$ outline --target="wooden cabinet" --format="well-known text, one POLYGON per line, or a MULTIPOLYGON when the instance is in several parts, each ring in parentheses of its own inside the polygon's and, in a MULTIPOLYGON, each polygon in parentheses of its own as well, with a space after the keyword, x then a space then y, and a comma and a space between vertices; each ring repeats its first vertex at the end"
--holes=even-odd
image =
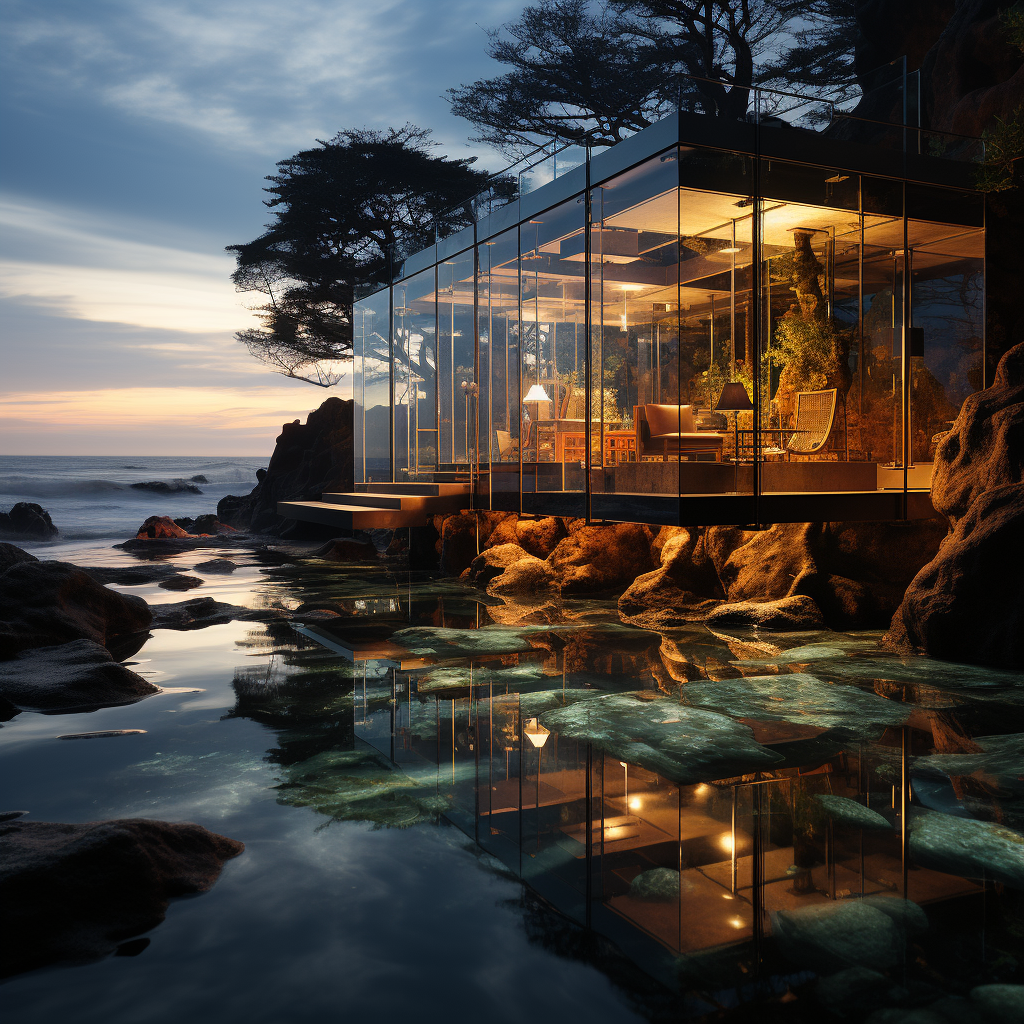
POLYGON ((623 462, 636 462, 636 435, 634 430, 619 430, 617 431, 606 431, 604 435, 604 461, 605 465, 613 466, 623 462))

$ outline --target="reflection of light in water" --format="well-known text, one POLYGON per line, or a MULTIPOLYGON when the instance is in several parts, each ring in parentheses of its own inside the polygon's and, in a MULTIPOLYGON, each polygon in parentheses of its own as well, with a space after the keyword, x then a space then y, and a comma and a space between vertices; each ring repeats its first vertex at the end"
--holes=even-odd
POLYGON ((642 802, 640 798, 635 797, 629 800, 629 808, 633 810, 640 810, 642 806, 642 802))
POLYGON ((720 846, 728 853, 733 853, 733 841, 731 833, 725 833, 720 836, 719 841, 720 846))
POLYGON ((736 916, 729 919, 728 923, 734 928, 738 929, 743 928, 745 924, 744 920, 740 917, 736 916))

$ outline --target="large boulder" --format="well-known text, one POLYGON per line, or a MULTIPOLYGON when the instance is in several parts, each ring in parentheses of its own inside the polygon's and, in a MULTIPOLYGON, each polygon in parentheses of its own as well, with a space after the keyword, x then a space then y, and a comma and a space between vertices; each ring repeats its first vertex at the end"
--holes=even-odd
POLYGON ((20 502, 15 504, 9 513, 0 513, 0 537, 11 537, 29 540, 51 540, 60 533, 53 523, 47 511, 36 503, 20 502))
MULTIPOLYGON (((243 844, 190 823, 170 823, 139 818, 77 824, 13 820, 0 822, 0 903, 4 908, 3 951, 0 955, 0 976, 11 976, 59 962, 91 962, 114 952, 127 941, 157 926, 164 918, 170 898, 205 892, 214 884, 225 862, 243 852, 243 844)), ((134 943, 121 951, 136 952, 143 947, 134 943)))
POLYGON ((331 397, 309 414, 304 425, 298 419, 283 426, 267 469, 258 473, 256 487, 246 496, 227 496, 218 503, 217 518, 235 528, 278 536, 298 536, 310 531, 294 520, 286 520, 278 516, 276 506, 279 501, 300 500, 319 500, 324 492, 351 492, 353 488, 353 401, 331 397))
POLYGON ((813 629, 825 624, 838 629, 886 626, 915 574, 935 555, 946 527, 940 519, 904 522, 822 523, 777 524, 760 531, 731 527, 662 529, 652 546, 662 562, 653 572, 638 576, 619 601, 619 610, 624 620, 653 629, 676 626, 714 614, 722 620, 779 629, 813 629), (717 609, 724 602, 731 607, 717 609))
POLYGON ((800 631, 819 630, 825 626, 821 611, 813 599, 805 595, 795 595, 769 601, 745 601, 720 605, 709 613, 706 620, 710 628, 727 627, 754 627, 767 630, 782 631, 800 631))
POLYGON ((899 650, 920 650, 942 658, 1005 667, 1024 665, 1024 583, 1017 569, 1024 557, 1024 346, 1016 345, 1001 360, 992 387, 967 398, 949 435, 937 446, 932 488, 932 504, 948 519, 950 531, 933 559, 915 576, 892 620, 887 642, 899 650))
POLYGON ((136 596, 117 593, 97 583, 88 573, 69 563, 53 561, 19 561, 0 572, 0 658, 10 658, 22 651, 42 647, 49 647, 84 638, 106 647, 116 655, 124 653, 151 624, 152 614, 146 602, 136 596))
POLYGON ((638 575, 618 600, 620 616, 626 621, 648 628, 662 628, 679 626, 691 621, 703 618, 725 598, 713 565, 704 548, 705 534, 702 530, 666 527, 660 530, 652 546, 652 553, 660 558, 660 566, 651 572, 638 575))
POLYGON ((106 648, 90 640, 81 639, 57 646, 37 648, 23 651, 14 658, 0 661, 0 696, 19 710, 60 713, 131 703, 151 694, 159 692, 159 688, 115 660, 106 648))
POLYGON ((584 595, 626 589, 637 576, 654 568, 651 550, 653 534, 649 526, 632 523, 615 523, 602 525, 581 526, 570 532, 549 555, 547 560, 551 568, 558 574, 560 591, 564 595, 584 595))
POLYGON ((193 535, 168 516, 150 516, 144 522, 137 532, 135 539, 175 539, 188 538, 193 535))

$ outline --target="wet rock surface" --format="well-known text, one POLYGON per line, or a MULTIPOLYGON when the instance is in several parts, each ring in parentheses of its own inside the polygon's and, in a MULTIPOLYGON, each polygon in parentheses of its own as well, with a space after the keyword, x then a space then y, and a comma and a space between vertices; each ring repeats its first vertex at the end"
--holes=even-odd
POLYGON ((905 954, 905 932, 891 916, 859 899, 808 906, 791 910, 780 910, 772 914, 772 929, 776 942, 785 956, 800 967, 824 973, 853 968, 885 971, 901 962, 905 954))
POLYGON ((1024 889, 1024 835, 999 824, 930 811, 921 810, 911 816, 909 822, 909 839, 911 856, 918 864, 939 871, 975 878, 985 877, 1016 889, 1024 889))
POLYGON ((678 901, 682 892, 692 888, 692 884, 684 880, 677 869, 659 867, 644 871, 634 877, 629 886, 629 897, 646 902, 669 902, 678 901))
POLYGON ((824 620, 820 609, 813 599, 805 595, 795 595, 776 600, 759 602, 751 601, 722 604, 710 612, 705 619, 712 628, 719 626, 745 626, 768 630, 787 631, 810 631, 820 629, 824 626, 824 620))
POLYGON ((146 603, 136 596, 119 594, 97 583, 88 573, 69 563, 52 561, 22 560, 9 565, 0 574, 0 658, 10 658, 21 651, 39 647, 49 647, 85 638, 116 652, 149 627, 153 615, 146 603))
POLYGON ((203 585, 203 580, 197 577, 179 573, 177 573, 157 583, 160 588, 172 591, 187 591, 199 587, 203 585))
POLYGON ((55 538, 59 533, 48 512, 36 503, 20 502, 14 505, 9 513, 0 513, 0 538, 8 537, 18 539, 47 541, 55 538))
POLYGON ((376 546, 367 538, 339 538, 331 541, 312 553, 312 557, 322 558, 328 561, 337 562, 370 561, 377 560, 379 556, 376 546))
POLYGON ((237 570, 238 565, 229 559, 220 558, 205 561, 194 566, 194 571, 201 573, 220 575, 229 575, 237 570))
POLYGON ((57 646, 36 648, 22 652, 14 658, 0 661, 0 696, 18 709, 51 713, 76 711, 133 702, 156 692, 160 689, 113 659, 106 648, 90 640, 77 640, 57 646))
POLYGON ((542 725, 572 739, 589 742, 614 758, 640 766, 681 784, 705 781, 767 767, 781 760, 780 756, 757 743, 750 728, 723 715, 683 706, 668 699, 648 701, 633 692, 600 696, 542 713, 539 718, 542 725))
POLYGON ((1024 564, 1024 351, 1023 343, 1009 350, 1001 360, 991 388, 967 397, 952 428, 936 449, 932 483, 932 504, 949 522, 949 531, 936 556, 916 575, 892 620, 888 641, 897 649, 921 651, 951 660, 1007 667, 1024 666, 1024 579, 1008 567, 1024 564))
POLYGON ((780 721, 829 729, 839 728, 847 730, 850 735, 881 734, 885 727, 900 725, 907 720, 909 712, 904 706, 853 686, 828 683, 806 673, 785 674, 707 681, 691 681, 681 688, 679 699, 687 705, 737 717, 765 721, 780 721))
POLYGON ((217 601, 213 598, 204 597, 171 604, 156 605, 152 607, 153 616, 151 629, 193 630, 235 621, 257 621, 270 622, 284 620, 290 616, 281 609, 253 609, 217 601))
POLYGON ((816 794, 814 798, 832 819, 852 827, 873 831, 891 831, 894 827, 889 821, 876 811, 850 798, 832 794, 816 794))
POLYGON ((320 500, 324 492, 344 493, 353 491, 353 402, 331 397, 309 414, 304 425, 297 420, 283 425, 267 469, 257 473, 257 484, 247 496, 225 496, 218 504, 217 515, 220 520, 237 529, 283 537, 330 537, 330 529, 279 518, 276 508, 278 501, 320 500))
POLYGON ((157 926, 164 918, 171 898, 204 892, 214 884, 225 862, 243 852, 243 844, 192 824, 178 824, 142 819, 126 819, 77 824, 17 820, 0 822, 0 902, 4 906, 3 954, 0 958, 0 976, 11 976, 59 962, 81 963, 96 960, 117 951, 123 943, 157 926))

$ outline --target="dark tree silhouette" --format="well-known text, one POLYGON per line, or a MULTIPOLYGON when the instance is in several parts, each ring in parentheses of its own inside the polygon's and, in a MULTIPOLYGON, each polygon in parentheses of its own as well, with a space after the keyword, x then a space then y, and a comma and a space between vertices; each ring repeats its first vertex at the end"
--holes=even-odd
POLYGON ((546 0, 525 9, 519 20, 489 32, 489 55, 510 69, 505 74, 448 91, 453 112, 469 120, 478 130, 477 139, 516 154, 552 138, 598 146, 612 145, 664 116, 678 100, 687 108, 736 119, 746 117, 753 85, 764 84, 791 89, 797 82, 826 87, 834 98, 847 98, 853 89, 854 0, 546 0))
MULTIPOLYGON (((470 198, 490 183, 488 173, 470 167, 476 158, 451 159, 433 154, 429 131, 408 125, 385 131, 349 130, 278 163, 278 174, 268 176, 270 198, 264 202, 275 214, 265 233, 251 242, 227 247, 238 263, 232 279, 240 292, 260 292, 266 300, 256 308, 263 326, 236 334, 252 355, 286 375, 328 388, 338 382, 341 374, 332 366, 352 352, 352 299, 358 288, 372 289, 389 281, 391 246, 407 254, 432 241, 436 223, 444 234, 471 222, 470 198)), ((491 187, 507 191, 512 185, 500 180, 491 187)))

